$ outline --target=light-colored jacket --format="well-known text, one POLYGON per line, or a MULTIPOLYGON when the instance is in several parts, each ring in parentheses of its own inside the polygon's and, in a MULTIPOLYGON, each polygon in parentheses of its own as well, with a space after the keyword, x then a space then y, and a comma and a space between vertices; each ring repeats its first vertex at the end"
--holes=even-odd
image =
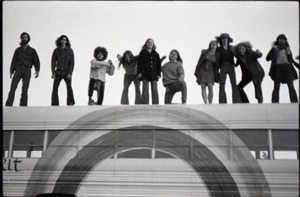
POLYGON ((101 80, 102 82, 106 82, 106 78, 105 77, 107 72, 108 75, 112 75, 114 74, 115 66, 113 64, 109 64, 108 62, 103 61, 99 61, 95 59, 92 59, 91 61, 90 78, 96 79, 97 80, 101 80))

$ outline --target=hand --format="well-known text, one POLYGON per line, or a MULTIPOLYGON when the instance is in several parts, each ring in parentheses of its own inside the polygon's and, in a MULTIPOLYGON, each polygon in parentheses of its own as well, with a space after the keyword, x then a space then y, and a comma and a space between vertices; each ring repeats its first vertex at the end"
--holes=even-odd
POLYGON ((140 74, 142 73, 138 74, 138 78, 141 79, 142 78, 142 74, 140 74))
POLYGON ((108 60, 108 62, 111 66, 112 65, 112 61, 110 60, 108 60))
POLYGON ((157 75, 157 78, 160 79, 162 77, 159 75, 157 75))
POLYGON ((164 56, 161 58, 161 62, 163 62, 163 61, 166 57, 167 56, 164 56))
POLYGON ((13 78, 14 73, 10 73, 10 78, 13 78))
POLYGON ((34 75, 36 79, 39 75, 39 71, 36 71, 34 75))
POLYGON ((69 80, 73 79, 72 78, 72 74, 68 74, 66 78, 69 80))

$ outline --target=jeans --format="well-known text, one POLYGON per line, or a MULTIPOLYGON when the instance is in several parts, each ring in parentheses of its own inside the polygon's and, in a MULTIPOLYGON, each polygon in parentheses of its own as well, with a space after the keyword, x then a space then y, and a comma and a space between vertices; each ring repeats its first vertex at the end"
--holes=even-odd
POLYGON ((274 65, 275 68, 274 73, 274 89, 272 93, 272 103, 278 103, 279 101, 279 94, 280 86, 282 79, 286 79, 285 80, 288 86, 289 94, 291 103, 295 103, 298 102, 298 99, 296 91, 294 87, 292 76, 293 75, 292 66, 293 65, 287 64, 277 64, 279 65, 274 65))
POLYGON ((89 97, 92 97, 93 95, 93 91, 96 90, 97 92, 97 102, 96 104, 98 105, 102 105, 104 97, 105 83, 105 82, 91 78, 90 78, 88 94, 89 97))
POLYGON ((165 104, 171 104, 173 97, 177 91, 178 92, 181 91, 182 95, 181 99, 183 104, 184 102, 185 104, 187 97, 187 89, 186 82, 184 81, 179 81, 174 83, 166 85, 165 100, 165 104))
POLYGON ((53 85, 52 98, 51 105, 54 106, 58 106, 59 104, 58 92, 58 88, 62 79, 64 79, 65 82, 67 87, 67 105, 73 105, 75 104, 74 95, 73 97, 73 92, 72 88, 71 83, 72 80, 67 78, 67 75, 69 74, 56 74, 54 80, 53 85))
POLYGON ((124 85, 122 94, 121 99, 121 104, 129 104, 129 100, 128 95, 129 91, 129 87, 133 80, 135 87, 135 104, 140 104, 141 102, 140 82, 137 76, 138 75, 131 75, 125 74, 124 76, 124 80, 123 85, 124 85))
POLYGON ((152 104, 159 104, 159 99, 157 85, 157 81, 153 80, 154 81, 147 81, 149 80, 143 79, 143 83, 142 98, 142 102, 140 103, 145 104, 149 104, 149 82, 151 83, 151 88, 152 100, 152 104))
POLYGON ((219 103, 227 103, 227 101, 225 89, 226 75, 228 74, 230 78, 232 90, 232 102, 235 103, 240 103, 241 101, 238 88, 236 82, 236 78, 235 73, 234 66, 230 64, 223 64, 221 65, 220 78, 220 83, 219 88, 220 86, 219 93, 219 103))
POLYGON ((261 80, 256 77, 251 76, 251 74, 249 73, 247 74, 242 76, 242 80, 239 82, 238 87, 241 99, 243 103, 249 103, 248 97, 247 96, 244 90, 244 87, 252 81, 254 85, 255 91, 255 97, 258 101, 258 103, 262 103, 263 101, 263 97, 261 85, 261 80))
POLYGON ((28 98, 28 91, 31 75, 31 68, 25 67, 27 66, 22 65, 17 67, 13 76, 10 89, 8 96, 8 98, 6 102, 6 106, 12 106, 14 101, 15 93, 16 90, 19 82, 22 78, 22 90, 20 102, 20 106, 27 106, 28 98))

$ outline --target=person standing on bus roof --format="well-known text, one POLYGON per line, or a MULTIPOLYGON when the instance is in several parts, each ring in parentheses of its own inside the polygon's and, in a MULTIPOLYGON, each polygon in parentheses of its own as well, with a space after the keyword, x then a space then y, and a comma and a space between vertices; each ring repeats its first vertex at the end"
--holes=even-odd
POLYGON ((134 82, 135 88, 135 104, 140 104, 141 102, 140 82, 140 81, 137 75, 137 62, 138 56, 134 56, 132 52, 130 50, 126 50, 123 54, 123 56, 122 56, 118 54, 117 57, 120 62, 119 61, 119 69, 121 66, 122 65, 125 70, 123 86, 123 89, 121 99, 121 104, 129 104, 129 100, 128 96, 130 84, 133 82, 134 82))
POLYGON ((108 53, 106 48, 100 46, 95 48, 94 53, 94 59, 91 60, 90 75, 89 87, 88 92, 89 99, 88 104, 91 105, 95 104, 100 105, 102 105, 104 96, 105 85, 106 81, 106 73, 113 76, 115 68, 111 60, 108 60, 108 62, 103 61, 106 60, 108 53), (97 102, 95 103, 92 98, 94 89, 95 90, 97 91, 97 102))
POLYGON ((62 79, 64 79, 65 82, 67 87, 67 105, 70 106, 74 105, 75 103, 72 86, 72 75, 74 67, 74 54, 69 40, 67 36, 66 35, 62 35, 56 40, 56 44, 57 48, 54 49, 52 56, 51 64, 52 76, 51 76, 54 80, 53 85, 52 98, 51 105, 54 106, 58 106, 59 104, 58 92, 58 88, 62 79))
POLYGON ((202 95, 203 100, 206 105, 207 103, 212 104, 213 98, 213 88, 214 82, 218 82, 219 80, 218 68, 219 62, 219 53, 218 55, 216 48, 217 50, 218 43, 216 40, 212 40, 209 44, 209 46, 207 50, 202 50, 201 54, 196 67, 194 74, 197 78, 196 82, 200 85, 201 85, 202 95), (206 87, 208 87, 208 95, 206 92, 206 87))
POLYGON ((143 83, 142 96, 142 100, 141 104, 149 104, 149 83, 150 81, 151 85, 152 104, 159 104, 159 98, 157 86, 157 82, 161 76, 161 62, 159 53, 156 50, 156 46, 153 40, 154 39, 148 38, 150 39, 147 39, 142 48, 142 49, 139 54, 138 59, 138 67, 137 71, 139 79, 144 82, 143 83))
POLYGON ((37 53, 35 49, 30 46, 29 45, 30 40, 30 36, 28 33, 24 32, 20 35, 21 42, 20 43, 20 47, 17 48, 14 53, 11 64, 10 69, 10 78, 12 78, 11 86, 10 89, 6 103, 6 106, 13 106, 14 99, 15 95, 15 92, 20 81, 22 78, 22 90, 20 102, 20 106, 27 106, 28 100, 28 91, 31 75, 31 69, 33 65, 35 69, 35 77, 36 79, 39 75, 40 67, 40 61, 37 53))
POLYGON ((235 55, 237 59, 236 66, 240 65, 242 73, 242 78, 238 85, 239 92, 243 103, 249 103, 248 97, 247 96, 244 90, 244 87, 252 81, 254 85, 255 91, 255 97, 258 101, 258 103, 263 103, 263 95, 261 86, 263 79, 265 75, 264 71, 262 67, 258 61, 258 58, 262 57, 262 53, 258 50, 254 51, 252 50, 252 46, 250 42, 242 42, 238 44, 233 48, 233 50, 235 55))
POLYGON ((271 61, 271 66, 269 71, 269 75, 274 82, 274 89, 272 93, 272 103, 278 103, 279 101, 279 93, 280 85, 281 83, 285 83, 288 85, 290 100, 293 104, 294 103, 298 102, 298 99, 296 91, 294 87, 293 80, 298 79, 298 76, 296 71, 293 65, 297 67, 299 70, 299 63, 296 62, 293 58, 287 38, 284 34, 280 34, 276 39, 276 40, 273 45, 273 46, 267 55, 266 58, 267 61, 271 61))
POLYGON ((226 77, 228 73, 230 79, 232 90, 232 102, 235 103, 240 103, 241 101, 238 89, 236 82, 235 66, 234 57, 232 49, 232 46, 229 44, 234 41, 233 40, 230 36, 230 35, 226 33, 222 33, 219 37, 215 37, 220 45, 217 50, 220 55, 220 65, 219 63, 220 70, 220 74, 219 95, 219 103, 227 103, 225 88, 226 77))
POLYGON ((175 93, 181 91, 182 95, 181 99, 182 103, 182 104, 186 104, 187 96, 187 86, 185 80, 184 82, 185 73, 184 75, 184 70, 182 64, 183 62, 178 51, 174 49, 170 52, 169 57, 169 62, 165 63, 163 67, 162 68, 163 80, 162 78, 163 84, 163 85, 166 89, 165 96, 165 104, 171 104, 172 102, 173 97, 175 93))

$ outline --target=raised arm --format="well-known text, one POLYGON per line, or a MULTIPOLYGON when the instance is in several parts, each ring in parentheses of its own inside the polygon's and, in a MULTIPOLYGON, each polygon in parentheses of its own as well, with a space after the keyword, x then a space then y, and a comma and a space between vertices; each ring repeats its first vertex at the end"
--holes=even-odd
POLYGON ((95 69, 105 66, 109 66, 111 65, 107 62, 103 61, 99 61, 95 59, 91 60, 91 68, 95 68, 95 69))

